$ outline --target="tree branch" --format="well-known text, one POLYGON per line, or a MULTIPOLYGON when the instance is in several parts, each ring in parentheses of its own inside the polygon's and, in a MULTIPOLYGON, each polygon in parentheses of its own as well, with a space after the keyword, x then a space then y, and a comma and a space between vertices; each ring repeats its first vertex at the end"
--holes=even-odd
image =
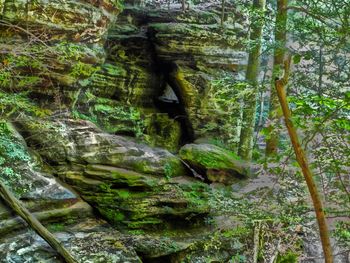
MULTIPOLYGON (((335 27, 327 22, 327 20, 330 20, 330 19, 321 15, 316 14, 311 12, 307 9, 303 7, 299 6, 287 6, 286 8, 287 10, 291 10, 298 11, 304 13, 308 15, 325 24, 330 27, 335 27)), ((340 24, 333 20, 331 20, 333 22, 339 26, 340 26, 340 24)))

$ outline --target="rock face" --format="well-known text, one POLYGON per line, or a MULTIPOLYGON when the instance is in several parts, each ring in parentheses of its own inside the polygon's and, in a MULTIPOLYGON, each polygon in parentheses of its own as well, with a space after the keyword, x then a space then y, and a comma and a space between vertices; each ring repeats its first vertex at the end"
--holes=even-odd
MULTIPOLYGON (((240 80, 246 61, 242 40, 246 38, 245 19, 228 4, 227 26, 220 27, 220 7, 218 3, 199 3, 185 14, 176 3, 168 10, 153 1, 146 1, 146 7, 126 1, 123 13, 120 1, 73 1, 4 1, 0 1, 0 108, 2 113, 0 123, 0 177, 26 206, 55 234, 80 262, 160 262, 199 262, 211 258, 223 262, 239 251, 232 240, 209 223, 217 212, 211 201, 216 199, 212 188, 197 178, 203 173, 209 181, 231 183, 236 176, 245 174, 229 152, 211 145, 186 145, 177 156, 180 147, 197 139, 225 143, 234 152, 240 130, 240 104, 234 99, 237 92, 234 82, 240 80), (224 244, 202 256, 202 250, 219 242, 224 244), (216 163, 207 163, 203 153, 216 163), (229 84, 219 82, 224 78, 229 79, 229 84), (216 238, 208 239, 214 232, 216 238)), ((1 202, 0 207, 0 256, 10 262, 60 261, 47 244, 31 231, 27 231, 23 223, 1 202)))
MULTIPOLYGON (((234 87, 234 80, 239 81, 242 77, 242 70, 246 63, 246 54, 243 50, 242 41, 247 35, 244 29, 245 19, 232 8, 228 6, 229 14, 228 20, 232 22, 231 26, 222 28, 218 22, 221 14, 217 14, 218 6, 202 4, 185 13, 177 9, 170 11, 163 9, 139 9, 134 7, 126 8, 125 13, 130 29, 130 22, 133 27, 133 33, 123 31, 122 36, 114 37, 118 28, 112 30, 113 34, 110 38, 112 43, 121 43, 115 40, 121 38, 123 43, 128 43, 127 48, 120 44, 116 48, 118 54, 133 54, 134 48, 130 53, 130 44, 136 38, 147 39, 155 58, 152 63, 155 70, 161 77, 162 84, 158 89, 158 97, 168 84, 174 91, 179 101, 179 110, 169 113, 181 122, 187 140, 202 138, 219 139, 228 143, 233 151, 238 143, 240 123, 239 102, 234 101, 235 94, 240 90, 234 87), (223 104, 223 96, 231 97, 231 102, 223 104), (222 78, 231 79, 230 84, 219 82, 222 78)), ((174 106, 167 103, 165 111, 170 112, 174 106)))
POLYGON ((196 221, 189 218, 192 216, 199 216, 203 217, 209 213, 208 196, 208 189, 206 185, 197 182, 186 177, 180 177, 169 179, 161 179, 155 176, 145 175, 122 169, 108 166, 94 165, 85 167, 83 171, 61 171, 59 174, 62 179, 77 189, 83 198, 99 210, 99 212, 112 223, 118 226, 130 229, 170 229, 182 224, 188 225, 196 221), (191 196, 191 192, 196 193, 196 197, 191 196))
POLYGON ((168 83, 174 88, 184 108, 193 139, 204 138, 219 138, 229 144, 231 149, 235 149, 239 134, 239 122, 239 111, 233 110, 240 102, 223 103, 223 97, 227 96, 233 98, 236 91, 230 92, 225 84, 219 81, 223 79, 231 79, 230 88, 235 91, 234 82, 240 80, 242 71, 246 63, 246 54, 243 50, 242 44, 246 34, 244 27, 245 20, 232 9, 229 18, 234 22, 232 26, 222 27, 217 23, 220 19, 214 6, 210 8, 204 5, 188 11, 185 16, 182 12, 174 13, 169 16, 166 11, 157 15, 150 15, 150 32, 159 63, 166 66, 166 75, 168 83))
POLYGON ((154 6, 152 1, 148 7, 140 7, 126 3, 125 9, 116 21, 116 16, 120 11, 119 1, 65 1, 61 4, 55 1, 38 1, 27 5, 21 1, 4 2, 0 4, 3 19, 0 44, 3 51, 1 57, 4 68, 1 73, 1 84, 2 92, 24 92, 40 106, 41 112, 33 111, 37 114, 45 114, 50 110, 54 112, 68 109, 78 118, 92 121, 107 132, 135 137, 153 146, 159 146, 175 152, 180 145, 198 138, 205 138, 222 141, 229 144, 231 150, 236 150, 240 129, 240 103, 234 99, 240 89, 235 87, 235 81, 241 80, 242 70, 246 63, 243 41, 246 37, 245 20, 232 6, 227 5, 227 26, 220 27, 220 9, 218 5, 199 4, 185 14, 177 6, 167 10, 154 6), (173 103, 159 99, 169 86, 179 100, 173 103), (18 27, 13 27, 10 23, 15 23, 18 27), (223 84, 222 79, 229 80, 223 84), (25 45, 29 37, 30 43, 25 45))
POLYGON ((49 130, 43 122, 35 124, 31 120, 30 125, 24 122, 19 126, 29 134, 28 143, 34 148, 48 161, 57 164, 56 170, 61 179, 76 189, 84 199, 96 208, 106 218, 113 223, 127 226, 131 228, 155 227, 176 224, 178 220, 191 221, 186 219, 190 215, 204 215, 208 213, 209 209, 206 201, 207 189, 206 185, 190 178, 184 177, 187 173, 180 159, 165 150, 149 147, 118 136, 104 133, 91 123, 87 121, 81 121, 64 119, 50 122, 49 130), (191 192, 196 190, 198 195, 196 200, 191 196, 191 192), (46 150, 51 144, 51 151, 46 150))
POLYGON ((228 26, 220 27, 220 6, 201 4, 184 14, 179 8, 168 9, 156 7, 151 3, 148 7, 139 7, 132 5, 126 5, 124 11, 118 18, 118 22, 112 25, 108 34, 106 46, 106 61, 92 76, 84 81, 85 87, 81 90, 75 105, 78 116, 92 121, 108 131, 123 135, 128 134, 141 139, 152 145, 166 148, 175 152, 179 145, 200 138, 219 140, 229 144, 231 150, 236 150, 240 129, 240 103, 234 98, 240 91, 234 83, 242 79, 242 72, 246 63, 246 55, 242 42, 246 38, 245 19, 232 6, 228 6, 228 26), (159 99, 167 88, 171 88, 178 100, 173 103, 159 99), (219 82, 225 78, 227 82, 219 82))
MULTIPOLYGON (((281 186, 268 189, 270 182, 279 185, 268 175, 253 182, 239 181, 247 184, 244 191, 236 181, 248 178, 249 166, 238 159, 235 153, 241 130, 242 107, 237 95, 248 91, 241 82, 246 62, 245 42, 248 27, 246 19, 236 5, 226 2, 225 23, 221 26, 221 0, 196 0, 185 13, 176 0, 125 0, 122 8, 120 0, 0 0, 0 178, 20 200, 70 251, 80 263, 108 262, 112 263, 137 262, 250 262, 258 244, 260 260, 286 262, 301 256, 301 236, 293 231, 295 223, 308 225, 304 211, 311 211, 300 197, 304 191, 303 184, 293 180, 279 182, 281 186), (291 198, 298 200, 297 214, 291 213, 291 198), (282 187, 294 188, 287 192, 281 192, 282 187)), ((56 253, 0 200, 0 261, 5 263, 40 262, 61 262, 56 253)), ((318 253, 307 253, 318 258, 318 253)))
MULTIPOLYGON (((96 219, 79 219, 79 223, 67 225, 61 223, 49 224, 47 226, 63 244, 79 262, 106 262, 110 263, 125 262, 142 262, 135 252, 131 249, 127 249, 120 238, 121 233, 104 224, 106 222, 95 220, 96 219)), ((0 262, 14 262, 18 263, 25 262, 63 262, 47 243, 33 232, 29 231, 21 232, 14 236, 7 236, 0 238, 0 255, 3 261, 0 262)))
POLYGON ((58 85, 66 86, 73 86, 80 80, 90 76, 97 69, 97 65, 103 61, 103 41, 109 24, 113 22, 120 10, 120 5, 118 1, 41 1, 29 2, 17 0, 15 1, 2 1, 0 5, 1 17, 5 22, 1 23, 1 40, 2 60, 6 67, 2 74, 1 89, 29 90, 52 96, 58 92, 53 89, 58 85))
POLYGON ((29 134, 28 144, 36 148, 41 155, 49 161, 57 164, 65 162, 76 163, 102 164, 120 167, 145 173, 170 177, 184 174, 185 172, 180 159, 166 150, 158 148, 152 148, 146 145, 137 143, 127 138, 103 132, 92 123, 88 121, 64 118, 59 120, 57 118, 50 121, 36 121, 30 120, 30 122, 23 121, 19 123, 20 130, 29 134), (52 150, 47 151, 48 147, 52 150))
MULTIPOLYGON (((0 144, 0 158, 1 162, 0 173, 0 178, 36 217, 51 230, 55 235, 72 253, 80 262, 116 262, 141 262, 134 250, 125 247, 118 237, 119 233, 104 221, 96 218, 91 207, 70 189, 58 182, 52 174, 52 170, 45 166, 38 154, 27 148, 22 137, 18 134, 10 123, 1 123, 0 144), (119 246, 114 246, 113 243, 119 243, 119 246)), ((44 261, 61 262, 57 255, 43 239, 30 230, 23 220, 15 216, 11 210, 0 200, 0 252, 1 262, 39 262, 44 261)))

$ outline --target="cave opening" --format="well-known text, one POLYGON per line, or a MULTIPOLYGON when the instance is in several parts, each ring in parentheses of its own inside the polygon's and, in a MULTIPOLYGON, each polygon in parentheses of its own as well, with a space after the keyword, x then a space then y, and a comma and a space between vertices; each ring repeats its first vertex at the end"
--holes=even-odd
POLYGON ((179 123, 181 128, 181 133, 180 144, 181 146, 194 141, 194 134, 192 126, 190 122, 184 105, 183 100, 180 89, 172 79, 171 77, 172 73, 176 70, 176 65, 172 63, 158 63, 157 67, 159 71, 163 78, 157 95, 154 99, 154 103, 157 108, 163 113, 167 113, 169 117, 173 119, 179 123))

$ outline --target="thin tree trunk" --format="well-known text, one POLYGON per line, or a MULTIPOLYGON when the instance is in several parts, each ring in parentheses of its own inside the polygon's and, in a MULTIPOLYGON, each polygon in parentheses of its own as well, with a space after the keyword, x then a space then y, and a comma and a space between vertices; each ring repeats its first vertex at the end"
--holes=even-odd
POLYGON ((282 68, 285 54, 286 38, 287 14, 287 8, 288 0, 277 0, 277 12, 275 26, 275 39, 276 47, 274 53, 273 71, 272 78, 270 100, 270 104, 269 117, 270 123, 268 127, 268 138, 266 142, 266 155, 268 156, 275 155, 277 152, 279 140, 279 134, 276 127, 279 119, 281 118, 280 107, 277 96, 276 91, 274 87, 275 83, 275 79, 277 79, 282 68))
POLYGON ((242 119, 243 119, 242 127, 240 136, 239 149, 238 153, 243 159, 247 160, 251 160, 252 156, 253 142, 254 131, 256 115, 257 95, 258 91, 258 79, 260 68, 261 46, 262 31, 263 27, 263 22, 260 16, 264 11, 265 7, 265 0, 253 0, 253 8, 257 14, 257 17, 252 17, 254 18, 251 27, 250 41, 253 43, 253 47, 251 49, 249 53, 248 63, 246 73, 246 81, 249 85, 252 91, 244 97, 244 106, 242 119))
POLYGON ((50 244, 52 248, 56 250, 59 255, 68 263, 77 263, 77 262, 58 240, 33 216, 31 214, 19 201, 6 187, 1 181, 0 183, 0 195, 9 206, 31 227, 45 240, 50 244))
POLYGON ((324 66, 323 61, 323 47, 321 43, 319 50, 319 71, 318 88, 318 94, 321 98, 322 94, 323 77, 324 66))
POLYGON ((224 26, 225 12, 225 0, 222 0, 222 4, 221 17, 221 26, 223 27, 224 26))
POLYGON ((185 11, 186 9, 186 4, 185 0, 182 0, 182 10, 185 11))
POLYGON ((309 192, 311 196, 319 228, 320 236, 324 253, 325 261, 327 263, 333 263, 332 249, 330 241, 329 233, 324 211, 323 205, 316 185, 304 151, 301 146, 299 138, 296 129, 293 124, 291 112, 288 104, 285 86, 287 85, 289 76, 290 61, 290 57, 285 63, 285 70, 283 78, 275 81, 276 92, 281 106, 285 121, 286 126, 293 146, 297 161, 301 169, 308 187, 309 192))
POLYGON ((261 92, 260 101, 260 110, 259 117, 258 126, 259 130, 261 128, 263 124, 263 120, 264 106, 264 92, 261 92))

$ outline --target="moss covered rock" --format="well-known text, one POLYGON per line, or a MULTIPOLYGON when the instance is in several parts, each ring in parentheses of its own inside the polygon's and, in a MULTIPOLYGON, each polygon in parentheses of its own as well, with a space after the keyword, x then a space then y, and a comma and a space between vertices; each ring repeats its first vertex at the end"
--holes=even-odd
MULTIPOLYGON (((74 41, 96 42, 100 40, 106 32, 108 24, 114 20, 116 15, 121 11, 121 6, 119 1, 102 0, 97 2, 88 0, 84 1, 45 1, 41 0, 28 3, 21 0, 15 0, 13 1, 0 1, 0 7, 1 15, 3 19, 10 22, 14 22, 19 25, 26 25, 26 30, 33 31, 32 35, 40 36, 44 31, 47 39, 55 40, 70 39, 74 41)), ((24 36, 26 32, 22 30, 24 36)))
POLYGON ((209 211, 208 196, 209 190, 206 185, 188 177, 178 177, 169 179, 156 176, 143 174, 115 167, 103 165, 89 165, 85 167, 61 167, 59 174, 62 179, 71 185, 80 193, 82 197, 96 208, 110 222, 120 227, 131 229, 170 229, 182 224, 187 225, 193 224, 205 216, 209 211))
POLYGON ((132 137, 140 141, 144 141, 151 146, 156 147, 161 147, 173 152, 177 151, 179 147, 182 131, 179 123, 168 116, 168 114, 159 112, 153 108, 147 108, 139 106, 135 106, 125 103, 121 103, 115 100, 95 96, 87 91, 85 94, 81 94, 79 99, 74 106, 73 114, 77 118, 91 121, 103 130, 110 133, 132 137))
POLYGON ((243 44, 247 34, 244 17, 234 10, 232 5, 227 2, 227 20, 231 20, 231 23, 227 23, 224 27, 220 26, 219 6, 214 4, 209 7, 204 4, 199 4, 187 13, 173 12, 169 14, 165 11, 158 13, 150 11, 148 16, 149 24, 149 34, 154 45, 158 61, 168 66, 167 78, 184 108, 185 115, 193 134, 193 139, 204 138, 210 138, 222 140, 231 150, 236 151, 239 140, 242 119, 239 95, 240 89, 234 84, 244 79, 244 71, 247 61, 247 55, 243 44), (231 81, 222 83, 223 78, 231 81))
POLYGON ((205 173, 208 180, 212 182, 218 182, 228 184, 235 182, 238 179, 246 178, 249 174, 249 165, 243 161, 239 160, 239 157, 232 152, 214 145, 208 144, 188 144, 181 148, 179 154, 180 158, 189 164, 193 168, 201 173, 205 173))
POLYGON ((143 173, 169 177, 180 176, 186 174, 185 169, 180 159, 166 150, 159 148, 153 148, 141 143, 135 142, 132 138, 128 138, 104 132, 89 121, 65 118, 61 119, 57 118, 48 120, 36 120, 22 121, 17 124, 21 130, 31 135, 28 139, 29 144, 36 148, 41 155, 49 161, 55 163, 70 162, 109 165, 128 169, 143 173), (47 151, 48 147, 52 150, 47 151))

